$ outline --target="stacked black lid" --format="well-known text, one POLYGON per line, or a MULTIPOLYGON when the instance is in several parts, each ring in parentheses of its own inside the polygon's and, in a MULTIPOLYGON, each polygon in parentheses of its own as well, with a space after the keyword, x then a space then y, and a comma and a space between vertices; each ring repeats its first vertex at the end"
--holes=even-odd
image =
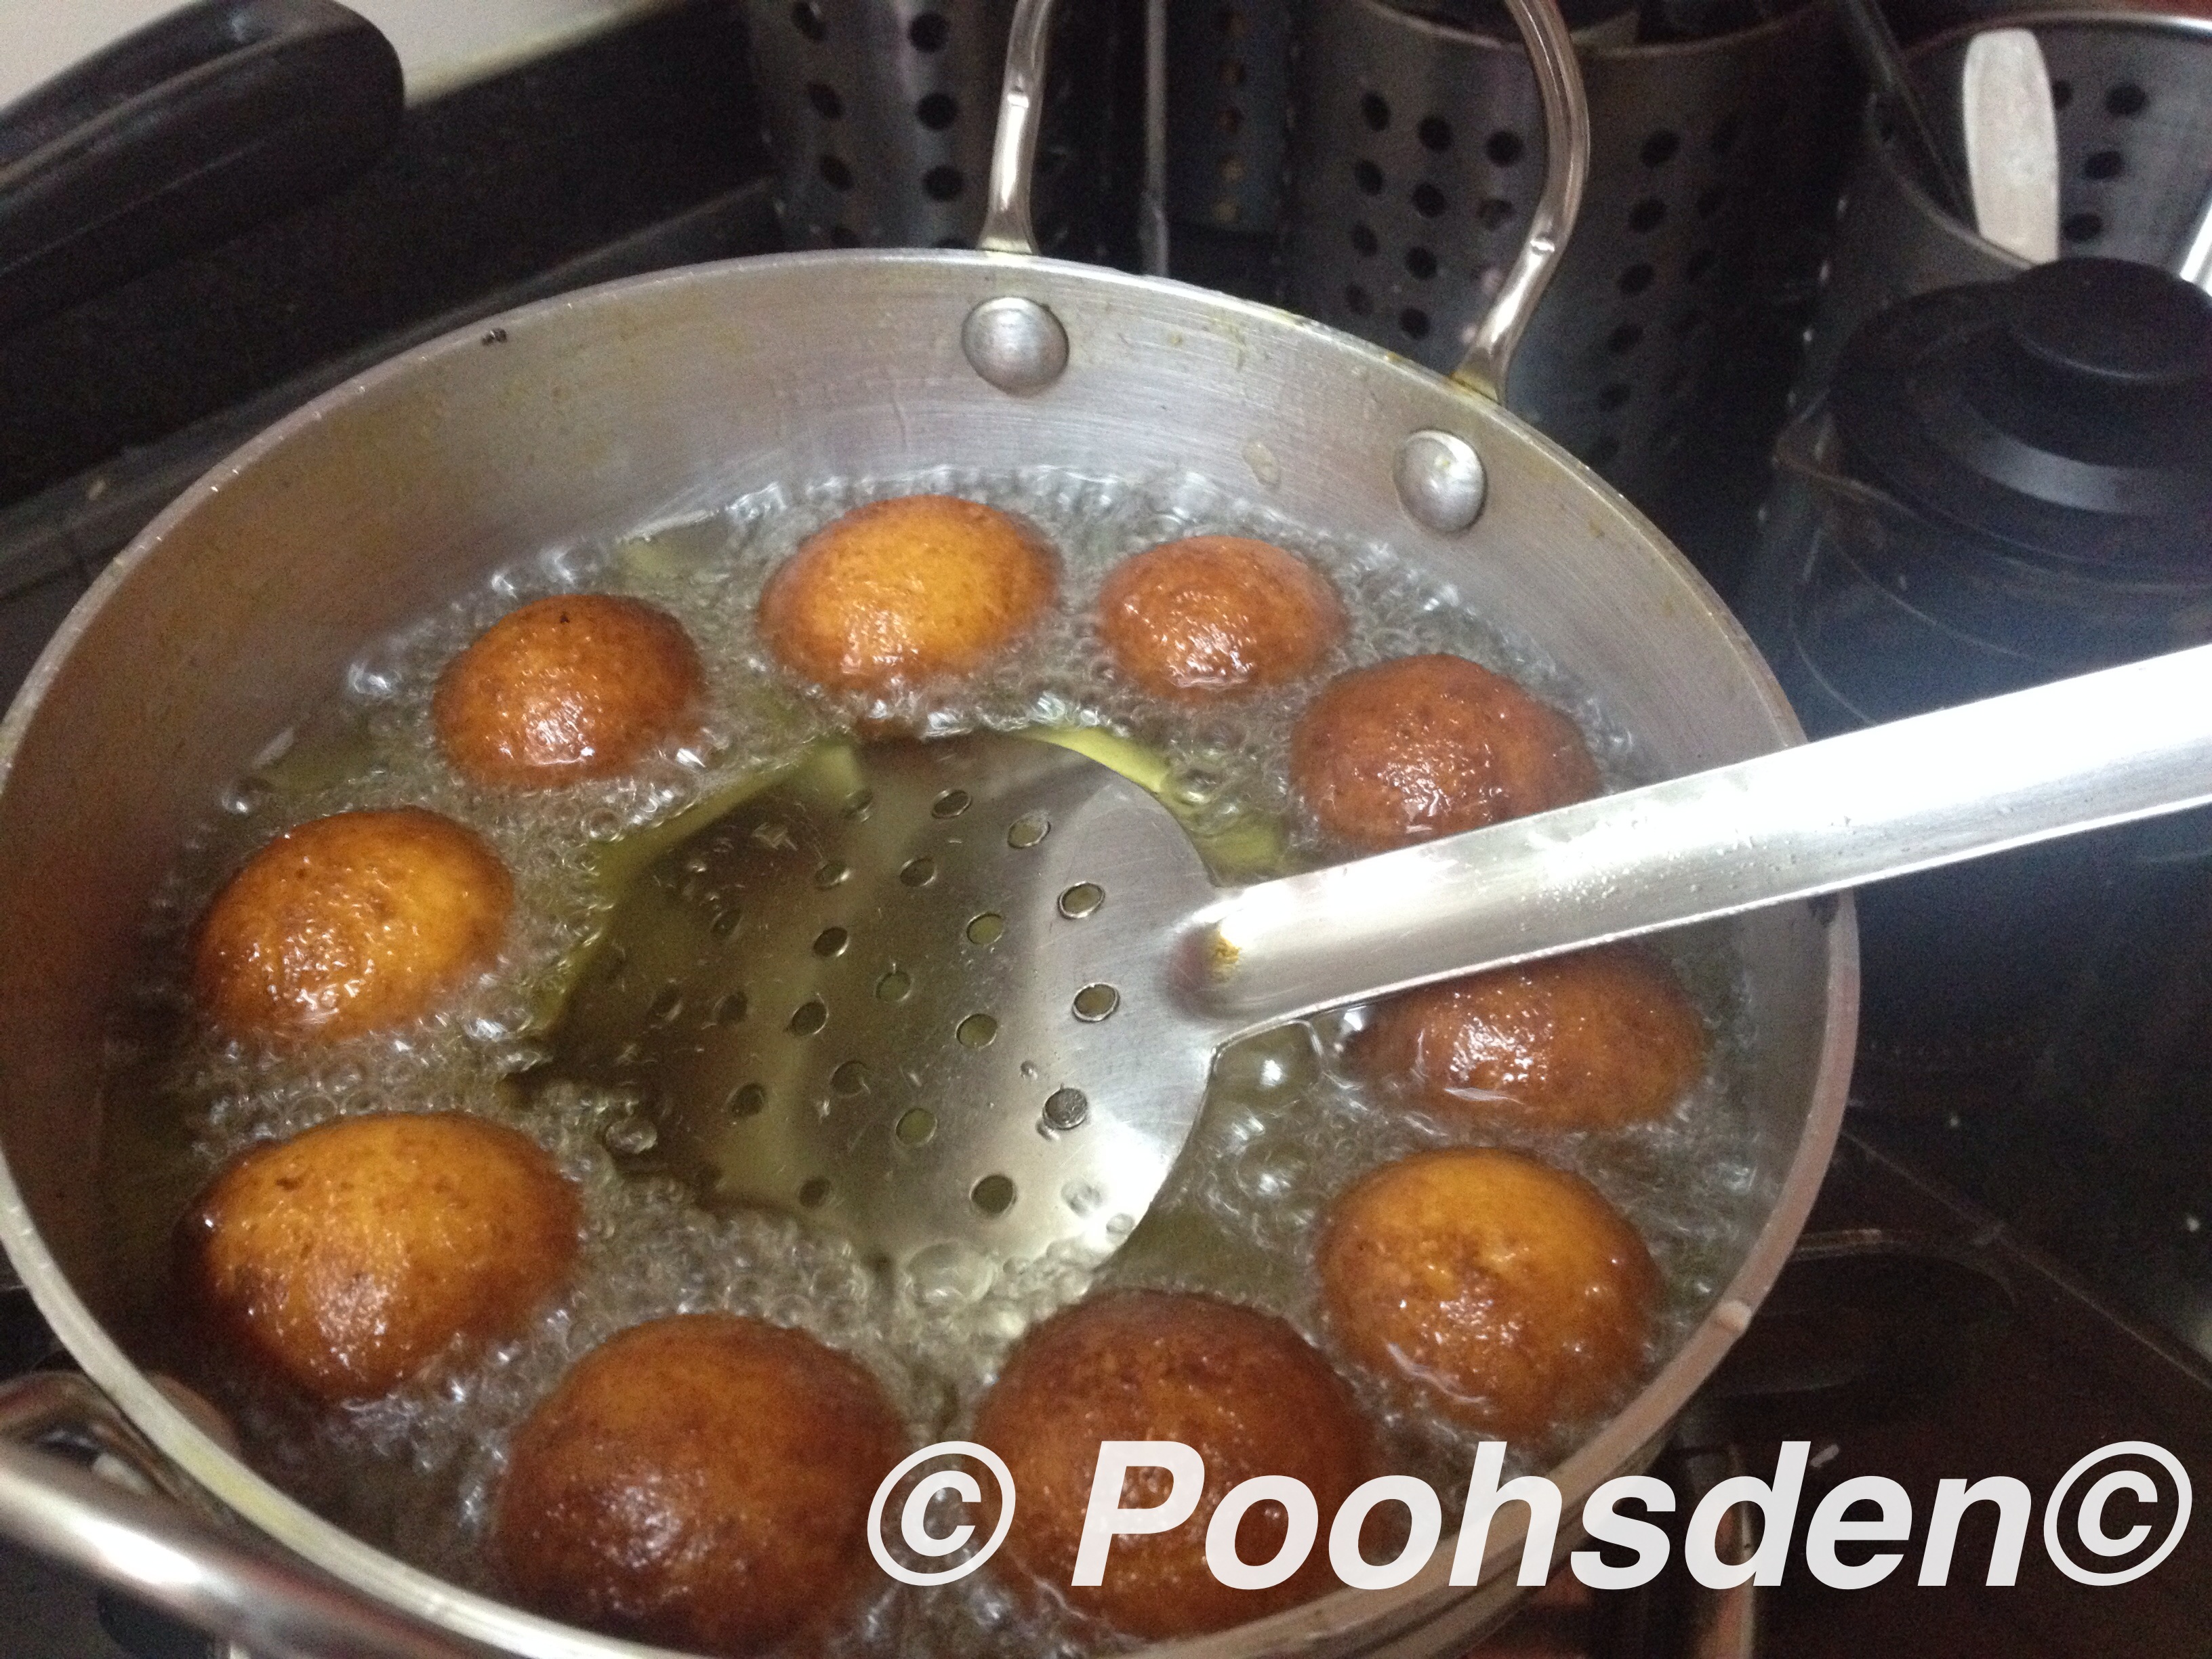
POLYGON ((2027 561, 2154 581, 2212 578, 2212 296, 2154 266, 2084 257, 2038 265, 2006 282, 1950 289, 1908 299, 1864 323, 1844 346, 1830 397, 1849 470, 1927 516, 1992 538, 2027 561))

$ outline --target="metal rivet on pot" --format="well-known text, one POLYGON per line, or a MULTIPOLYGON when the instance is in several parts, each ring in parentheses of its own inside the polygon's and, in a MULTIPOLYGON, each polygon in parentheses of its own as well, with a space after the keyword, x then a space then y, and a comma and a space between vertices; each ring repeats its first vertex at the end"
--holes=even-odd
POLYGON ((964 354, 977 374, 989 384, 1016 396, 1040 391, 1054 382, 1066 368, 1069 352, 1067 335, 1059 320, 1046 307, 1020 296, 1002 296, 980 303, 967 316, 961 336, 964 354))
POLYGON ((1471 445, 1454 434, 1425 428, 1410 434, 1399 447, 1395 467, 1395 479, 1401 501, 1410 516, 1426 527, 1443 534, 1455 534, 1471 526, 1482 512, 1486 495, 1486 478, 1483 465, 1471 445))

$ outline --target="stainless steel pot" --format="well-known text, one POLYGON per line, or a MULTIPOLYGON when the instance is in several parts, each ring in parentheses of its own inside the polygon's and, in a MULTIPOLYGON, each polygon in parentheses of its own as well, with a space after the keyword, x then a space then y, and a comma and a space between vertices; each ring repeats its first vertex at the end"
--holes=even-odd
MULTIPOLYGON (((1512 0, 1544 83, 1554 173, 1526 246, 1455 383, 1312 322, 1188 287, 1033 258, 1024 181, 1035 135, 1046 0, 1022 0, 1008 67, 985 253, 876 252, 793 255, 680 270, 555 300, 410 353, 319 399, 237 453, 165 511, 95 585, 43 656, 0 731, 0 1238, 40 1307, 100 1391, 0 1395, 0 1430, 31 1437, 73 1423, 153 1468, 155 1486, 227 1517, 221 1531, 184 1505, 112 1492, 42 1454, 0 1446, 0 1528, 265 1653, 449 1656, 489 1648, 545 1659, 644 1653, 459 1590, 370 1547, 289 1499, 210 1437, 124 1353, 102 1322, 121 1302, 105 1249, 98 1180, 102 1043, 150 896, 218 791, 373 642, 520 556, 712 508, 771 482, 952 466, 1062 465, 1131 477, 1192 471, 1341 537, 1384 541, 1576 673, 1667 770, 1709 768, 1800 738, 1765 666, 1702 580, 1621 498, 1496 403, 1512 348, 1572 220, 1588 136, 1565 32, 1545 0, 1512 0)), ((1649 1460, 1675 1415, 1746 1326, 1801 1229, 1844 1107, 1855 1015, 1855 939, 1849 905, 1768 910, 1734 922, 1759 1037, 1748 1069, 1749 1156, 1766 1219, 1704 1321, 1630 1406, 1553 1472, 1571 1516, 1600 1480, 1649 1460)), ((1170 1650, 1178 1656, 1440 1654, 1459 1650, 1516 1599, 1517 1527, 1500 1524, 1479 1589, 1448 1585, 1449 1550, 1398 1590, 1349 1592, 1170 1650)))

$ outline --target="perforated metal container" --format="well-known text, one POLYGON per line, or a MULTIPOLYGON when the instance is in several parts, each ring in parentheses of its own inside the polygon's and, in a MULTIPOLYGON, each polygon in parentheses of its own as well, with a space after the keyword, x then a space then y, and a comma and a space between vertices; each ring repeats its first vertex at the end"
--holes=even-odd
POLYGON ((1287 134, 1291 15, 1291 0, 1182 0, 1168 7, 1168 207, 1170 218, 1183 224, 1248 234, 1272 234, 1279 226, 1287 134))
MULTIPOLYGON (((791 246, 972 246, 983 220, 996 106, 1015 0, 746 0, 744 9, 769 146, 779 172, 779 210, 791 246)), ((1054 21, 1054 61, 1066 67, 1050 83, 1036 162, 1036 213, 1040 246, 1066 257, 1116 258, 1130 251, 1140 130, 1133 103, 1140 93, 1131 6, 1118 0, 1066 8, 1054 21)))
MULTIPOLYGON (((1791 341, 1765 325, 1764 313, 1795 285, 1809 291, 1849 119, 1837 96, 1850 79, 1826 5, 1817 1, 1756 27, 1705 40, 1583 50, 1593 131, 1589 186, 1572 243, 1521 348, 1506 402, 1640 501, 1647 502, 1699 453, 1691 441, 1719 400, 1740 394, 1723 358, 1757 340, 1791 341)), ((1310 0, 1295 78, 1286 256, 1292 307, 1437 368, 1453 364, 1520 240, 1546 161, 1534 90, 1520 47, 1409 15, 1372 0, 1310 0)), ((1777 413, 1791 362, 1768 365, 1777 413)))
MULTIPOLYGON (((2120 12, 2037 12, 1987 18, 1911 48, 1907 59, 1942 137, 1956 143, 1960 76, 1968 41, 1978 30, 2012 24, 2034 31, 2051 77, 2061 156, 2061 254, 2100 254, 2176 268, 2212 187, 2212 20, 2120 12)), ((1942 287, 2004 279, 2025 264, 1936 206, 1869 112, 1844 204, 1800 386, 1801 400, 1824 384, 1844 342, 1859 322, 1902 299, 1942 287)))

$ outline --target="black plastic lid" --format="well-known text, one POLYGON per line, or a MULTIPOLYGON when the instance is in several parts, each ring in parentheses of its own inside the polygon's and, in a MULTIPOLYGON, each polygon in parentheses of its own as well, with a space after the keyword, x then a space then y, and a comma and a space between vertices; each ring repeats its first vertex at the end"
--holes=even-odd
POLYGON ((2114 575, 2212 577, 2212 295, 2152 265, 2085 257, 2039 264, 2006 282, 1949 289, 1907 299, 1863 324, 1843 349, 1830 398, 1850 471, 1926 514, 1996 538, 2040 562, 2112 567, 2114 575))

